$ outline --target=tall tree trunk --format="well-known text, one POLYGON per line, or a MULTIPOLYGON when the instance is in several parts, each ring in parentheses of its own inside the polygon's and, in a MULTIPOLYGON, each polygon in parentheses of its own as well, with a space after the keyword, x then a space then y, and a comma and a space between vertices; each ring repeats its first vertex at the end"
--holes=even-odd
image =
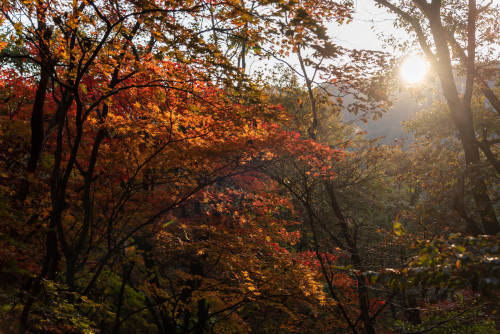
MULTIPOLYGON (((350 233, 348 223, 343 214, 337 200, 332 182, 325 181, 324 186, 330 200, 331 207, 341 229, 342 234, 346 242, 347 246, 353 266, 359 271, 365 271, 357 247, 356 241, 350 233)), ((299 45, 297 49, 297 54, 302 71, 304 76, 309 97, 311 103, 312 121, 308 129, 309 137, 313 140, 318 141, 319 122, 318 117, 317 104, 312 85, 313 83, 307 74, 304 61, 301 54, 299 45)), ((369 334, 375 334, 375 330, 373 324, 373 320, 369 314, 369 302, 368 291, 364 277, 357 275, 356 278, 358 286, 358 301, 360 309, 360 317, 364 326, 365 332, 369 334)), ((355 326, 352 325, 348 318, 345 318, 352 329, 355 333, 355 326)))
MULTIPOLYGON (((472 115, 471 102, 475 78, 477 74, 475 68, 476 28, 477 5, 475 0, 468 0, 467 31, 467 56, 462 48, 458 48, 461 59, 467 69, 466 88, 462 98, 458 91, 452 70, 451 51, 447 42, 456 42, 442 24, 441 10, 442 0, 414 0, 429 25, 432 42, 427 38, 425 29, 419 18, 386 0, 373 0, 377 3, 387 8, 399 16, 410 25, 416 34, 422 50, 434 68, 439 78, 444 96, 448 104, 450 114, 457 129, 464 153, 467 167, 475 172, 472 180, 473 186, 472 193, 476 207, 481 219, 484 230, 487 234, 495 234, 500 232, 500 226, 487 191, 487 185, 483 175, 477 172, 481 162, 472 115)), ((489 91, 482 80, 480 82, 487 97, 495 108, 499 106, 497 97, 489 91)), ((473 219, 466 219, 469 233, 476 234, 482 229, 473 219)), ((460 207, 456 210, 460 213, 465 211, 466 207, 460 207)), ((497 160, 489 157, 490 163, 497 160)), ((500 168, 493 163, 493 167, 500 168)))
POLYGON ((112 333, 117 334, 120 326, 121 324, 120 320, 122 307, 124 299, 126 285, 128 280, 129 280, 132 273, 134 267, 134 263, 132 262, 129 266, 128 268, 124 267, 123 274, 122 282, 119 293, 118 297, 117 306, 117 310, 115 314, 115 320, 112 333))
POLYGON ((488 189, 484 178, 479 170, 481 162, 478 147, 473 144, 471 140, 461 141, 465 154, 465 161, 471 173, 472 188, 472 192, 476 207, 479 213, 485 234, 493 235, 500 232, 500 226, 491 200, 488 194, 488 189))
POLYGON ((37 7, 38 24, 37 33, 40 39, 38 45, 40 56, 41 65, 40 70, 40 80, 38 84, 35 96, 30 123, 31 129, 31 145, 30 152, 26 169, 26 175, 21 182, 17 195, 17 201, 24 202, 29 192, 30 184, 29 177, 35 173, 42 151, 44 136, 44 105, 46 97, 50 75, 48 71, 50 64, 48 56, 47 41, 50 37, 52 32, 46 25, 45 20, 45 9, 43 3, 40 1, 37 7))
MULTIPOLYGON (((422 0, 418 0, 419 5, 429 21, 431 32, 436 48, 437 62, 436 70, 440 80, 444 96, 447 101, 451 116, 456 126, 463 149, 467 168, 471 168, 476 172, 481 162, 479 150, 475 143, 476 137, 472 113, 471 102, 475 73, 474 63, 475 59, 475 18, 476 12, 474 0, 469 0, 468 23, 468 53, 466 86, 464 96, 460 98, 453 74, 450 52, 447 39, 447 32, 442 23, 440 14, 441 2, 434 0, 430 4, 422 0)), ((476 207, 481 219, 484 230, 487 234, 495 234, 500 232, 500 227, 490 198, 487 192, 487 185, 481 173, 474 173, 472 181, 473 185, 472 192, 476 207)))
MULTIPOLYGON (((350 234, 348 223, 340 207, 334 191, 333 184, 330 182, 324 182, 324 185, 329 198, 331 207, 341 229, 342 234, 346 242, 348 251, 349 250, 351 262, 356 270, 363 272, 365 269, 361 259, 355 238, 350 234)), ((375 334, 375 330, 373 324, 373 320, 370 316, 369 311, 369 301, 368 288, 366 284, 365 279, 362 275, 356 275, 356 277, 358 288, 358 301, 360 308, 360 318, 364 324, 365 332, 369 334, 375 334)))

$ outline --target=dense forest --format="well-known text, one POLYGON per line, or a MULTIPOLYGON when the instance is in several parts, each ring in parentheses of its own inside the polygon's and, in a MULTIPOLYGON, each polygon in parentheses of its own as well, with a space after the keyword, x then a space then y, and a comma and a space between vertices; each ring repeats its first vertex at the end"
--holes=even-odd
POLYGON ((394 29, 407 33, 402 40, 388 32, 382 37, 388 52, 348 48, 330 37, 352 21, 356 6, 352 0, 0 0, 0 333, 179 333, 498 333, 500 329, 500 56, 500 10, 497 1, 459 0, 365 0, 394 18, 394 29), (417 104, 399 103, 399 109, 420 107, 402 126, 410 140, 389 140, 368 134, 357 122, 376 122, 386 117, 401 92, 417 104), (402 78, 399 71, 408 55, 418 56, 429 67, 423 79, 402 78))

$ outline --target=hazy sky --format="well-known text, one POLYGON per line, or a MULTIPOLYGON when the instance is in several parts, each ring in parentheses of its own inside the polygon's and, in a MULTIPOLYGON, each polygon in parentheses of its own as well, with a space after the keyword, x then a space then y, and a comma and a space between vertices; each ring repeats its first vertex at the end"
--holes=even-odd
POLYGON ((383 42, 378 39, 377 33, 385 33, 396 34, 400 37, 405 37, 405 33, 401 31, 397 31, 393 26, 395 15, 389 13, 384 9, 377 8, 374 4, 374 0, 355 0, 355 11, 352 22, 346 25, 340 26, 332 23, 329 27, 329 35, 339 44, 349 48, 379 50, 383 50, 383 42))
MULTIPOLYGON (((403 39, 405 36, 404 32, 396 31, 393 25, 395 16, 385 10, 376 7, 373 0, 355 0, 355 12, 353 16, 353 20, 348 24, 344 24, 340 26, 336 23, 332 23, 328 25, 328 34, 333 39, 334 43, 350 49, 358 49, 383 50, 383 42, 378 39, 377 33, 383 32, 387 34, 396 34, 403 39)), ((274 60, 266 60, 263 64, 255 59, 251 59, 249 63, 249 73, 253 73, 256 70, 260 70, 264 67, 270 67, 279 62, 274 60)), ((285 60, 298 69, 298 62, 293 55, 285 60)))
MULTIPOLYGON (((347 25, 339 26, 331 24, 329 28, 329 33, 331 37, 337 40, 338 44, 353 48, 362 49, 383 50, 383 43, 377 37, 377 32, 381 32, 394 35, 400 38, 406 38, 406 34, 403 30, 398 30, 393 26, 394 20, 396 16, 385 9, 381 9, 376 7, 373 0, 354 0, 356 13, 353 16, 353 22, 347 25), (375 26, 375 32, 371 27, 375 26)), ((500 5, 500 0, 478 0, 476 5, 481 6, 491 3, 492 6, 500 5)), ((392 2, 397 3, 397 1, 392 2)))
MULTIPOLYGON (((378 8, 375 4, 374 0, 354 0, 355 10, 352 21, 348 24, 344 24, 340 26, 336 23, 332 23, 328 25, 328 34, 333 39, 334 43, 352 49, 362 49, 395 52, 391 47, 384 48, 384 44, 378 35, 383 34, 387 36, 391 35, 399 39, 403 40, 409 37, 406 32, 401 29, 397 29, 393 26, 396 16, 384 8, 378 8)), ((256 59, 249 57, 249 73, 253 74, 256 69, 258 71, 264 68, 270 68, 280 61, 272 60, 267 60, 262 63, 256 59)), ((494 5, 500 4, 500 0, 478 0, 478 7, 490 2, 494 5)), ((298 62, 293 55, 287 59, 283 59, 298 69, 298 62)), ((416 52, 420 51, 419 48, 416 52)))

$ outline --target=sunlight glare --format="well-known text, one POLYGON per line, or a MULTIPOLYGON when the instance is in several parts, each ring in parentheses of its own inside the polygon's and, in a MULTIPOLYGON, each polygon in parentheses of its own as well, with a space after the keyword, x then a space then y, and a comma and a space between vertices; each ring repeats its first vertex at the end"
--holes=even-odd
POLYGON ((406 58, 401 66, 400 70, 400 74, 403 80, 411 84, 414 84, 422 81, 427 73, 428 68, 428 64, 422 57, 416 56, 411 56, 406 58))

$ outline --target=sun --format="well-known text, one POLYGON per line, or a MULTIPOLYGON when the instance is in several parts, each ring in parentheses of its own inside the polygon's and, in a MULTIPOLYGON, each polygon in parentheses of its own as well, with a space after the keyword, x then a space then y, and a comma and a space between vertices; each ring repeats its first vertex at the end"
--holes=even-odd
POLYGON ((429 66, 427 62, 421 57, 417 56, 410 56, 405 59, 400 68, 400 74, 403 80, 410 84, 414 84, 423 81, 426 74, 429 66))

